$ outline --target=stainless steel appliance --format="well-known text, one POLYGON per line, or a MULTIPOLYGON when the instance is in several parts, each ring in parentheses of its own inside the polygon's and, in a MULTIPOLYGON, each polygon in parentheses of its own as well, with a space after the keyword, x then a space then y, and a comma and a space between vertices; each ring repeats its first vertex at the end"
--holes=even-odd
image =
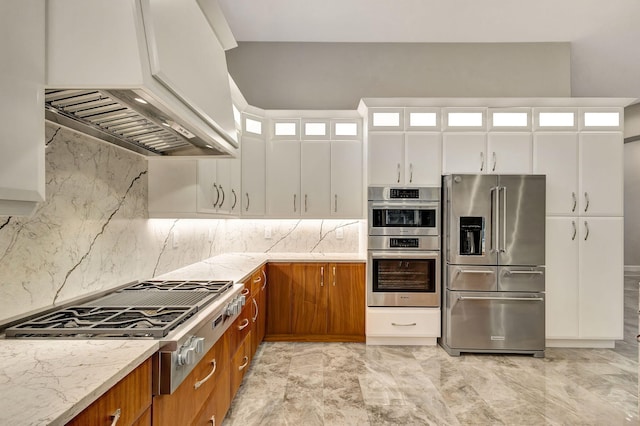
POLYGON ((6 329, 6 338, 12 338, 153 339, 160 339, 160 349, 153 366, 153 385, 155 394, 169 394, 173 392, 226 330, 239 314, 245 301, 241 293, 243 286, 229 281, 157 281, 140 282, 82 304, 67 306, 30 319, 6 329))
POLYGON ((441 345, 449 354, 457 356, 462 352, 523 353, 544 357, 545 340, 545 175, 448 175, 443 177, 443 280, 445 288, 443 296, 441 345))
POLYGON ((368 306, 396 306, 435 307, 440 306, 440 276, 441 272, 439 219, 440 213, 440 188, 416 188, 370 187, 368 191, 369 199, 369 225, 367 279, 367 298, 368 306))

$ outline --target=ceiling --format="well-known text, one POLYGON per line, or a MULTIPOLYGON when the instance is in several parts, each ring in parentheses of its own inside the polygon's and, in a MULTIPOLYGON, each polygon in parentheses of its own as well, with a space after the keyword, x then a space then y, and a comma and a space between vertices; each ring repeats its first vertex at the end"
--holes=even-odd
POLYGON ((569 42, 571 47, 571 96, 640 97, 640 0, 539 0, 533 1, 507 0, 324 0, 315 2, 295 0, 218 0, 237 41, 304 42, 397 42, 401 43, 542 42, 569 42))

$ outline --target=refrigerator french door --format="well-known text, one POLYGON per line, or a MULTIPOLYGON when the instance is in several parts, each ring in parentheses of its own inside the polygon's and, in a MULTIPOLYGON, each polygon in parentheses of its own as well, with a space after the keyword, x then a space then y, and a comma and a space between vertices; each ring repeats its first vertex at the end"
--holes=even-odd
POLYGON ((462 352, 528 353, 540 357, 544 356, 545 334, 545 267, 545 175, 448 175, 443 177, 443 277, 442 332, 441 345, 451 355, 458 355, 462 352))

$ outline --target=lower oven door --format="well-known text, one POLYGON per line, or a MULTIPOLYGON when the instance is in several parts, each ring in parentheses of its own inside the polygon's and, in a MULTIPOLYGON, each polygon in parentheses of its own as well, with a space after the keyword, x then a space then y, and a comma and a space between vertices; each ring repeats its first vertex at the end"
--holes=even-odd
POLYGON ((421 252, 400 250, 398 251, 369 251, 367 272, 368 306, 399 306, 422 307, 440 307, 440 251, 427 251, 421 252))

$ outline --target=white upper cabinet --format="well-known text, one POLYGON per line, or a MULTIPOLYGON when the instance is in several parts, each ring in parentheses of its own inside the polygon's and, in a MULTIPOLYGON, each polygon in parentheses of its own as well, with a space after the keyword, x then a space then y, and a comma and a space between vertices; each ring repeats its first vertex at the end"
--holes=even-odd
POLYGON ((265 212, 266 198, 266 141, 263 139, 246 134, 241 137, 241 184, 242 188, 241 195, 241 212, 242 216, 264 216, 265 212))
POLYGON ((2 54, 2 68, 0 80, 0 91, 3 100, 0 117, 1 130, 0 135, 0 215, 30 215, 45 198, 45 145, 44 112, 45 50, 45 3, 38 1, 8 1, 0 3, 0 14, 4 17, 0 47, 2 54))
POLYGON ((370 133, 368 140, 368 157, 369 185, 378 185, 399 184, 404 183, 404 133, 370 133))
POLYGON ((514 133, 496 133, 488 133, 488 140, 486 156, 487 160, 487 164, 486 171, 489 173, 504 174, 531 174, 532 170, 532 137, 530 132, 514 133))
POLYGON ((331 144, 331 216, 338 218, 362 218, 363 204, 363 164, 362 142, 354 140, 352 141, 332 141, 331 144))
POLYGON ((441 186, 441 159, 442 151, 441 134, 435 133, 406 133, 405 138, 404 179, 406 185, 437 186, 441 186))
POLYGON ((240 160, 236 159, 200 159, 197 164, 198 182, 197 205, 197 212, 202 213, 229 214, 240 214, 240 160))
POLYGON ((487 137, 485 133, 449 133, 445 132, 443 135, 443 146, 442 169, 444 174, 459 173, 487 173, 488 163, 486 152, 487 137))
POLYGON ((303 141, 301 144, 301 160, 300 164, 301 188, 301 205, 300 212, 302 217, 322 218, 326 218, 330 217, 331 199, 331 143, 328 141, 303 141))
POLYGON ((268 217, 287 218, 299 217, 301 213, 300 180, 300 141, 276 140, 272 140, 267 142, 267 177, 266 181, 267 191, 267 209, 266 213, 268 217))

